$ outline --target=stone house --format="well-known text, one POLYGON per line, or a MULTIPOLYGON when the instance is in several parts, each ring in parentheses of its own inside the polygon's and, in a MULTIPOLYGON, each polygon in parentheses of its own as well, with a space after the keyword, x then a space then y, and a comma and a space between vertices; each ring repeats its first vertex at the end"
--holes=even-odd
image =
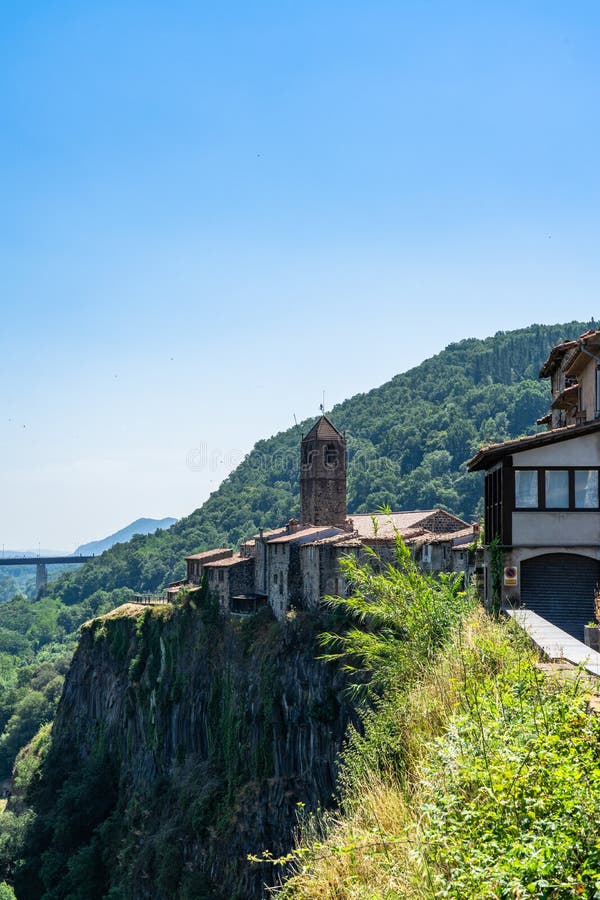
POLYGON ((450 513, 440 509, 433 509, 391 513, 355 514, 350 520, 351 524, 362 544, 376 550, 383 562, 393 562, 395 557, 395 539, 398 534, 411 550, 413 557, 425 572, 464 572, 468 580, 468 561, 459 569, 454 567, 463 560, 454 557, 452 551, 456 542, 469 543, 473 541, 477 526, 471 525, 450 513))
POLYGON ((305 590, 305 576, 302 564, 308 558, 300 551, 305 547, 313 546, 313 552, 320 541, 334 537, 347 537, 347 533, 342 529, 334 526, 303 526, 293 520, 283 528, 260 534, 256 539, 255 574, 255 584, 257 592, 262 591, 277 617, 282 618, 292 606, 301 606, 306 603, 305 590))
POLYGON ((341 558, 349 554, 360 555, 363 545, 356 533, 344 533, 307 542, 300 549, 300 568, 302 580, 302 606, 308 609, 317 607, 323 597, 329 595, 346 596, 348 589, 347 583, 339 565, 341 558))
POLYGON ((168 586, 172 596, 185 585, 199 586, 203 578, 223 609, 231 613, 249 613, 267 603, 281 620, 291 608, 315 608, 326 594, 344 595, 348 589, 338 562, 347 553, 360 554, 366 546, 375 549, 384 562, 394 562, 396 541, 398 534, 406 541, 420 564, 428 571, 463 571, 468 578, 470 561, 467 554, 462 558, 452 550, 457 541, 473 540, 473 526, 440 509, 399 513, 360 514, 348 519, 346 507, 346 481, 347 473, 345 437, 337 430, 326 416, 322 416, 302 440, 300 474, 301 522, 292 519, 285 526, 269 531, 262 530, 237 553, 230 549, 208 551, 187 557, 187 580, 168 586), (457 564, 465 567, 458 570, 454 568, 457 564))
POLYGON ((208 587, 211 593, 218 599, 220 607, 227 612, 232 611, 235 606, 234 598, 249 598, 253 595, 254 581, 254 559, 237 553, 228 557, 211 561, 205 565, 208 587))
POLYGON ((233 550, 225 548, 206 551, 185 557, 187 569, 187 583, 196 585, 200 584, 201 578, 205 569, 210 563, 224 559, 233 557, 233 550))
POLYGON ((455 531, 434 533, 427 532, 407 538, 406 542, 411 549, 414 557, 423 571, 434 573, 463 573, 466 584, 474 572, 474 553, 470 549, 476 535, 472 525, 455 531))
POLYGON ((540 378, 551 378, 551 405, 549 413, 538 421, 538 424, 546 424, 552 429, 575 424, 583 424, 600 418, 600 330, 591 330, 581 335, 576 339, 557 344, 551 351, 540 371, 540 378))
POLYGON ((540 377, 551 379, 552 396, 550 412, 538 422, 549 426, 546 432, 482 448, 468 463, 469 471, 483 471, 485 475, 485 521, 484 590, 486 602, 491 603, 496 594, 504 605, 527 607, 580 640, 583 636, 583 626, 594 617, 594 593, 600 581, 600 516, 599 493, 600 449, 600 357, 595 354, 600 348, 600 331, 592 331, 554 347, 540 370, 540 377), (492 583, 493 553, 499 553, 502 584, 492 583))

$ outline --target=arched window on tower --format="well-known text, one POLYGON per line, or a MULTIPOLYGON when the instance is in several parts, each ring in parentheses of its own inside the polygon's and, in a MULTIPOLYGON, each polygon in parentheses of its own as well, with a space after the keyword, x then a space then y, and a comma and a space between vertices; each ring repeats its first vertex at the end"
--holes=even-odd
POLYGON ((303 469, 310 469, 312 466, 315 454, 315 450, 307 445, 303 443, 301 450, 301 465, 303 469))
POLYGON ((339 458, 338 449, 335 445, 330 443, 325 446, 324 451, 324 463, 327 468, 337 468, 339 458))

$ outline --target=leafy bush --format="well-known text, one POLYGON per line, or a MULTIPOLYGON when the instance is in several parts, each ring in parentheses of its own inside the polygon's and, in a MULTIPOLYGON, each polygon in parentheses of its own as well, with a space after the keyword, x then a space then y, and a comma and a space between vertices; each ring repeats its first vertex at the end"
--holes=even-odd
POLYGON ((463 708, 456 711, 447 733, 422 776, 436 790, 424 794, 426 809, 422 823, 423 857, 429 867, 436 896, 457 898, 497 896, 570 897, 600 897, 600 845, 596 826, 600 815, 600 718, 586 713, 582 684, 545 679, 535 667, 515 660, 500 673, 482 680, 466 675, 461 696, 463 708))
POLYGON ((328 596, 325 601, 332 609, 342 611, 353 623, 342 634, 327 633, 322 636, 322 643, 328 652, 322 658, 330 660, 344 659, 344 669, 354 675, 357 688, 367 683, 370 693, 393 689, 416 674, 433 656, 459 622, 470 601, 460 587, 460 575, 426 575, 418 568, 401 538, 397 536, 395 562, 383 566, 375 551, 365 550, 366 561, 350 556, 340 561, 340 567, 352 590, 350 598, 328 596))
MULTIPOLYGON (((279 896, 288 900, 362 900, 366 897, 390 900, 520 898, 600 897, 600 843, 596 834, 600 808, 600 718, 585 712, 589 685, 574 669, 568 676, 542 673, 525 637, 512 622, 492 619, 480 609, 463 610, 464 619, 450 627, 450 643, 437 645, 442 651, 423 668, 419 652, 412 675, 407 669, 405 652, 392 643, 410 644, 410 629, 390 628, 389 617, 378 616, 382 639, 364 614, 365 638, 353 633, 348 647, 356 656, 370 661, 371 685, 387 685, 385 692, 364 717, 362 733, 354 732, 345 751, 341 791, 342 813, 304 821, 303 838, 294 853, 280 862, 293 869, 279 896)), ((375 605, 391 610, 391 583, 371 582, 375 605)), ((356 603, 349 604, 356 619, 356 603)))

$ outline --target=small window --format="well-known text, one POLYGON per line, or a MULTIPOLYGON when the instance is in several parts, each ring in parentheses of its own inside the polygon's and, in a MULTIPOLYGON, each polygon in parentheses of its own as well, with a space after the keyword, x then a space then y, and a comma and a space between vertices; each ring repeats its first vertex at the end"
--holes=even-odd
POLYGON ((219 582, 223 582, 224 578, 224 573, 222 569, 220 569, 218 575, 219 582))
POLYGON ((333 468, 337 467, 338 461, 338 451, 336 447, 332 444, 328 444, 325 448, 324 453, 324 460, 325 466, 329 468, 333 468))
POLYGON ((599 503, 598 486, 598 470, 575 470, 574 476, 575 484, 575 507, 579 509, 594 508, 598 508, 599 503))
POLYGON ((279 584, 279 592, 281 596, 283 593, 283 579, 282 579, 279 584))
POLYGON ((274 573, 273 576, 273 580, 274 584, 277 584, 278 582, 278 573, 274 573))
POLYGON ((312 468, 316 452, 314 448, 310 448, 306 445, 302 445, 302 459, 301 464, 303 469, 307 470, 312 468))
POLYGON ((515 505, 517 509, 534 509, 538 508, 538 474, 537 470, 517 470, 515 472, 515 505))
POLYGON ((551 509, 569 509, 569 474, 567 470, 546 470, 545 475, 545 507, 551 509))
POLYGON ((427 563, 431 563, 431 544, 424 544, 422 548, 422 561, 427 563))

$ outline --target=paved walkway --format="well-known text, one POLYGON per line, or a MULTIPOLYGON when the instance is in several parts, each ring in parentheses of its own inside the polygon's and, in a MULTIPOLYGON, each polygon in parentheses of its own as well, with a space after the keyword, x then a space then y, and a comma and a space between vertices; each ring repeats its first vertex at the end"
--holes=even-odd
POLYGON ((600 676, 600 653, 588 647, 583 643, 530 610, 524 609, 508 609, 504 611, 524 628, 534 642, 550 660, 562 659, 581 667, 593 675, 600 676))

